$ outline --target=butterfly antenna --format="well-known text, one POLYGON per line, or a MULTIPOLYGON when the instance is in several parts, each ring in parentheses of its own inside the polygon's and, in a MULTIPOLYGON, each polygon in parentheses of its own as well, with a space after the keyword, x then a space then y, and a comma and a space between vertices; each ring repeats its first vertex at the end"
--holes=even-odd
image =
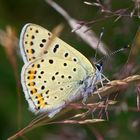
POLYGON ((109 57, 114 55, 127 49, 130 48, 130 45, 127 45, 111 53, 106 56, 102 57, 99 61, 96 62, 99 63, 100 63, 108 59, 109 57))
POLYGON ((97 55, 100 42, 101 42, 101 39, 103 35, 104 31, 104 27, 102 27, 99 39, 97 45, 95 54, 94 59, 96 63, 96 61, 97 55))

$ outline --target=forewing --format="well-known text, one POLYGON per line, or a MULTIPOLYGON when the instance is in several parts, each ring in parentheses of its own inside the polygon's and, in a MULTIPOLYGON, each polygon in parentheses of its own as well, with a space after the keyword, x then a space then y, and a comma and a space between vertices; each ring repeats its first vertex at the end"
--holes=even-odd
POLYGON ((23 27, 20 38, 20 47, 23 59, 25 63, 32 61, 44 55, 46 55, 46 57, 52 56, 67 60, 72 61, 78 63, 84 67, 88 73, 95 72, 95 67, 91 65, 91 64, 87 58, 82 55, 82 54, 66 43, 60 39, 44 28, 40 26, 34 24, 28 23, 30 24, 27 24, 23 27))

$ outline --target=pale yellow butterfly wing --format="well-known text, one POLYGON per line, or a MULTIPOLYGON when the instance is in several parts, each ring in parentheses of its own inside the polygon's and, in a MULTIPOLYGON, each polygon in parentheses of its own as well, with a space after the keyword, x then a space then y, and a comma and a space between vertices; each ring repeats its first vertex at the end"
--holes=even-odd
POLYGON ((53 37, 52 42, 51 40, 52 34, 45 29, 37 25, 33 24, 26 24, 23 29, 20 38, 20 43, 21 53, 23 57, 25 64, 22 70, 21 78, 22 80, 22 84, 25 94, 27 100, 29 104, 30 110, 36 113, 41 112, 48 112, 50 117, 55 114, 65 106, 65 104, 78 98, 84 90, 86 82, 86 87, 92 83, 91 79, 95 76, 95 72, 96 70, 94 65, 94 68, 86 57, 85 57, 79 52, 63 41, 57 37, 53 37))
POLYGON ((90 71, 95 71, 95 65, 93 69, 93 67, 87 58, 85 57, 79 52, 63 41, 44 28, 38 25, 29 23, 30 24, 27 24, 23 27, 20 38, 20 47, 22 56, 25 63, 29 61, 31 61, 44 55, 49 56, 53 56, 68 60, 74 61, 78 63, 84 67, 87 71, 92 72, 90 71))
POLYGON ((53 57, 43 57, 35 60, 25 65, 22 71, 22 83, 26 97, 27 100, 29 104, 30 110, 31 110, 36 113, 41 112, 48 112, 50 117, 52 116, 61 109, 68 103, 78 98, 79 98, 83 91, 84 87, 85 86, 83 82, 87 76, 85 69, 82 66, 71 61, 66 60, 53 57))

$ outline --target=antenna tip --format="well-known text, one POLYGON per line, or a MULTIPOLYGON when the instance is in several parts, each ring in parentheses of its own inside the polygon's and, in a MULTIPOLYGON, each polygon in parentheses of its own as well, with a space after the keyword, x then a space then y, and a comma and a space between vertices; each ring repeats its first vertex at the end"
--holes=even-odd
POLYGON ((130 47, 129 43, 128 45, 126 45, 125 44, 124 49, 130 48, 130 47))

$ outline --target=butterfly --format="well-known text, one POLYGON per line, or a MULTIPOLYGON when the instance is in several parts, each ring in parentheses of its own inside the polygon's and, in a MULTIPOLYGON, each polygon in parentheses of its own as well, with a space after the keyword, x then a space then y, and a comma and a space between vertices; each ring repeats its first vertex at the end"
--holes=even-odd
POLYGON ((21 32, 20 39, 20 49, 23 60, 25 64, 22 69, 21 76, 21 81, 26 100, 27 100, 29 105, 29 109, 36 114, 40 113, 47 112, 49 117, 53 117, 57 113, 69 103, 79 98, 83 97, 85 101, 89 93, 94 91, 95 82, 101 79, 101 64, 92 65, 89 60, 78 51, 57 37, 47 30, 40 26, 32 23, 27 23, 23 28, 21 32))

